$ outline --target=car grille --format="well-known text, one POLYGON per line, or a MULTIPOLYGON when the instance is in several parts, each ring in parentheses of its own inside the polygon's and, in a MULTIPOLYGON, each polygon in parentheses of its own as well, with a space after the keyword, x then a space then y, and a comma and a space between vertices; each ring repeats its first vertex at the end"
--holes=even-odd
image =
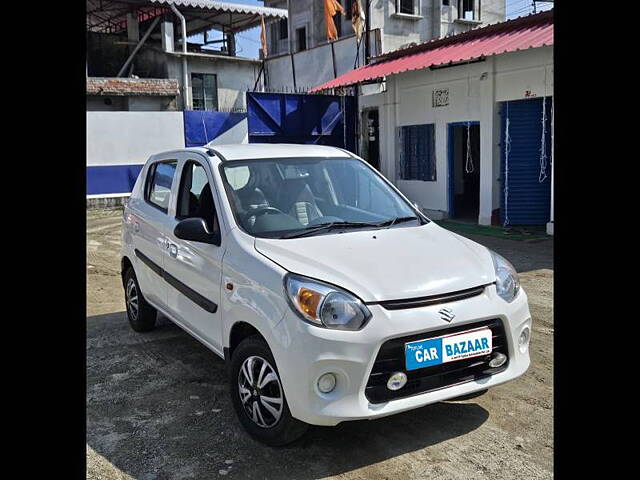
POLYGON ((408 299, 384 301, 378 303, 387 310, 394 310, 430 306, 443 303, 447 303, 477 296, 483 293, 487 285, 480 286, 460 291, 437 295, 408 299))
POLYGON ((499 318, 491 320, 462 325, 388 340, 381 347, 373 366, 365 391, 365 395, 368 401, 375 404, 437 390, 454 385, 484 378, 505 370, 509 363, 507 341, 503 324, 499 318), (478 328, 488 326, 493 333, 492 344, 492 354, 447 363, 415 370, 406 371, 404 347, 405 343, 414 341, 421 340, 478 328), (406 372, 407 377, 407 382, 404 387, 396 391, 389 390, 386 385, 389 377, 393 372, 406 372), (487 364, 495 352, 500 352, 507 356, 506 362, 499 367, 492 368, 487 364))

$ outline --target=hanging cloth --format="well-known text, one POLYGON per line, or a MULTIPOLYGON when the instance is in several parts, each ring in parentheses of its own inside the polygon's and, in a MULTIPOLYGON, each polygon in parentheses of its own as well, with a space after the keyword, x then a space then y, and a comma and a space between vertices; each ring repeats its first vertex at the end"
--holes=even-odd
POLYGON ((263 53, 263 58, 266 58, 268 55, 267 43, 266 38, 266 29, 264 20, 264 16, 261 16, 261 49, 263 53))
POLYGON ((509 129, 509 102, 505 102, 506 106, 505 135, 505 167, 504 190, 504 202, 505 214, 503 227, 509 225, 508 208, 509 182, 509 159, 510 147, 511 143, 509 129))
POLYGON ((466 152, 465 173, 473 173, 475 168, 474 169, 474 165, 471 151, 470 132, 470 122, 467 122, 466 139, 466 152))
POLYGON ((359 0, 354 0, 352 4, 351 14, 352 16, 352 26, 359 43, 361 37, 364 30, 366 17, 359 0))
POLYGON ((546 170, 547 166, 546 138, 546 123, 547 119, 546 112, 546 99, 547 98, 543 97, 542 102, 542 130, 540 152, 540 162, 539 183, 543 183, 547 178, 546 170))
POLYGON ((324 0, 324 13, 326 26, 327 38, 329 41, 338 39, 337 31, 333 18, 339 11, 343 15, 347 14, 344 9, 340 3, 336 0, 324 0))

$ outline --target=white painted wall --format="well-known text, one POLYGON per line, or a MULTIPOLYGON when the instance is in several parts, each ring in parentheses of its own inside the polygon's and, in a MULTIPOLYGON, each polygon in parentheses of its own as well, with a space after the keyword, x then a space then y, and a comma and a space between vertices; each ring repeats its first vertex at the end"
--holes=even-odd
POLYGON ((500 127, 499 102, 526 98, 553 95, 553 47, 543 47, 491 57, 483 62, 441 69, 413 71, 387 77, 386 92, 372 95, 361 96, 359 100, 361 110, 375 106, 379 107, 381 147, 381 172, 394 183, 411 199, 424 209, 434 211, 434 217, 448 212, 448 151, 447 130, 450 122, 480 121, 480 163, 481 184, 479 224, 490 224, 492 210, 499 208, 500 202, 500 127), (399 180, 396 170, 398 151, 397 132, 398 126, 435 123, 437 182, 399 180), (432 107, 432 91, 437 88, 449 88, 449 105, 444 107, 432 107))
MULTIPOLYGON (((246 109, 245 92, 253 89, 260 67, 260 61, 233 57, 229 57, 206 55, 201 56, 192 55, 188 57, 188 86, 191 90, 191 73, 216 74, 217 78, 218 108, 223 112, 233 108, 240 109, 246 109)), ((183 80, 181 59, 179 55, 174 55, 167 62, 168 78, 178 79, 181 93, 183 80)), ((178 107, 182 109, 182 94, 180 99, 178 107)))
POLYGON ((184 148, 184 125, 182 112, 87 112, 87 126, 86 130, 87 140, 87 166, 142 164, 153 154, 164 151, 179 148, 184 148))

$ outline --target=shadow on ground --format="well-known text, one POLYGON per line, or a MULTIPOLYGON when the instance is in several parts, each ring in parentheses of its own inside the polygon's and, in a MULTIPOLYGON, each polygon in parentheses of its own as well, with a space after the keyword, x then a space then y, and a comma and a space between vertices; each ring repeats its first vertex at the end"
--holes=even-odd
POLYGON ((165 318, 160 318, 157 329, 147 334, 137 334, 129 329, 124 312, 87 317, 87 443, 112 466, 138 479, 165 478, 212 478, 225 473, 231 478, 259 478, 308 479, 340 474, 440 443, 475 430, 488 419, 488 411, 474 403, 440 403, 374 421, 345 422, 336 427, 312 427, 305 437, 290 446, 274 449, 254 441, 242 429, 228 398, 228 384, 222 360, 165 318))
POLYGON ((522 241, 518 241, 481 235, 464 235, 468 238, 495 251, 510 261, 519 273, 544 269, 554 270, 553 261, 553 238, 547 238, 542 240, 522 241))

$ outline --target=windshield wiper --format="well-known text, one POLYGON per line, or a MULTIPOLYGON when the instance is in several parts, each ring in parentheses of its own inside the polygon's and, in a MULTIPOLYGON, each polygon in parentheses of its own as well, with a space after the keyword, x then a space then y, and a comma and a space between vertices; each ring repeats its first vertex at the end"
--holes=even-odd
POLYGON ((390 227, 396 224, 410 221, 415 220, 420 220, 418 217, 414 216, 407 216, 405 217, 398 217, 381 222, 377 224, 377 226, 382 227, 386 227, 386 226, 390 227))
POLYGON ((305 229, 301 231, 296 231, 279 237, 283 239, 296 238, 306 236, 321 231, 325 230, 329 230, 336 227, 377 227, 380 225, 375 223, 359 222, 339 221, 331 222, 319 224, 313 226, 305 229))

